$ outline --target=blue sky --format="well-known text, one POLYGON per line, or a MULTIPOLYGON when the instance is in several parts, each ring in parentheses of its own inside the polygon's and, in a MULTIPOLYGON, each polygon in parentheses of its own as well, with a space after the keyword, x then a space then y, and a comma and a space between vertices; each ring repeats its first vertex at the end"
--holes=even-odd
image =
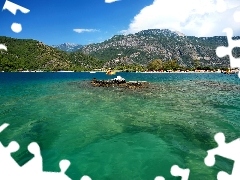
MULTIPOLYGON (((86 44, 94 42, 99 42, 107 39, 120 32, 121 30, 126 29, 133 18, 140 10, 146 6, 151 4, 153 0, 138 0, 137 2, 132 0, 125 0, 113 3, 105 3, 104 0, 11 0, 15 3, 29 9, 31 11, 27 14, 23 14, 19 10, 15 16, 7 10, 2 11, 0 17, 0 35, 1 35, 19 38, 27 38, 36 39, 50 45, 58 44, 68 42, 82 44, 86 44), (23 29, 21 33, 15 33, 11 31, 11 25, 14 21, 22 24, 23 29), (86 32, 78 33, 72 30, 75 29, 93 29, 93 32, 86 32)), ((2 8, 5 1, 1 0, 2 8)))
MULTIPOLYGON (((30 10, 29 14, 24 14, 19 11, 14 15, 6 9, 0 12, 0 35, 18 38, 22 38, 35 39, 49 45, 53 45, 60 44, 65 42, 81 44, 97 43, 106 40, 116 34, 124 34, 135 33, 142 30, 155 28, 164 29, 169 29, 173 31, 179 31, 187 35, 202 36, 225 35, 222 30, 227 27, 231 27, 234 31, 236 35, 240 35, 240 24, 234 21, 233 15, 236 11, 240 11, 240 0, 136 0, 122 0, 106 4, 105 0, 27 0, 9 0, 12 2, 22 6, 30 10), (19 33, 15 33, 10 29, 13 22, 22 23, 23 30, 19 33)), ((0 0, 0 5, 2 8, 6 0, 0 0)))

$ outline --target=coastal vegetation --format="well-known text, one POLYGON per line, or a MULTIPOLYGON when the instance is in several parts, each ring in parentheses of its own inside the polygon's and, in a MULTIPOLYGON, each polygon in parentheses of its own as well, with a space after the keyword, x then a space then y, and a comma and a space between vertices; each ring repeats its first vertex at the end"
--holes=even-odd
POLYGON ((228 68, 226 67, 222 67, 218 69, 210 66, 201 66, 198 64, 196 64, 192 67, 186 67, 179 65, 177 61, 176 60, 172 60, 166 61, 165 62, 159 59, 155 59, 148 63, 147 68, 148 71, 161 71, 159 72, 168 71, 201 71, 218 71, 216 70, 228 71, 228 68))
POLYGON ((152 61, 147 65, 147 69, 151 71, 161 71, 174 70, 181 69, 181 68, 177 62, 176 60, 170 60, 165 62, 161 61, 163 60, 157 59, 152 61))

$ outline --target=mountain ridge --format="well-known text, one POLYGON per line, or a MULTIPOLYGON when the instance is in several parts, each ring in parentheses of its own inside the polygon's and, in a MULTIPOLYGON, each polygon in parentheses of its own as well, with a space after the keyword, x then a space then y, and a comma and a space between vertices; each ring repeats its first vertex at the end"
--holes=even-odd
MULTIPOLYGON (((134 34, 122 35, 116 35, 109 39, 101 43, 91 44, 82 47, 79 51, 84 53, 95 57, 104 61, 117 61, 122 58, 129 59, 134 62, 144 65, 148 64, 151 60, 156 59, 160 59, 164 61, 167 61, 172 59, 177 60, 180 65, 188 67, 193 67, 195 63, 204 66, 220 66, 220 67, 229 65, 229 58, 225 57, 221 59, 217 57, 215 51, 218 46, 227 46, 227 40, 226 36, 202 37, 188 36, 165 29, 151 29, 147 30, 144 30, 134 34)), ((239 55, 239 50, 234 53, 239 55)), ((240 36, 235 38, 240 39, 240 36)))
POLYGON ((65 43, 57 45, 52 45, 52 47, 56 48, 63 51, 70 52, 74 52, 82 48, 83 46, 83 45, 72 43, 65 43))

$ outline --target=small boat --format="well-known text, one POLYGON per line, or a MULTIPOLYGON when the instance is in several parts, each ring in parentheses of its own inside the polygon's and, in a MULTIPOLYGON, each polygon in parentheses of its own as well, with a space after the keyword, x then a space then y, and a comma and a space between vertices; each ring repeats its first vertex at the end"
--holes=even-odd
POLYGON ((97 73, 94 71, 90 71, 90 73, 97 73))
POLYGON ((116 72, 112 70, 109 70, 105 73, 108 75, 115 75, 116 73, 116 72))

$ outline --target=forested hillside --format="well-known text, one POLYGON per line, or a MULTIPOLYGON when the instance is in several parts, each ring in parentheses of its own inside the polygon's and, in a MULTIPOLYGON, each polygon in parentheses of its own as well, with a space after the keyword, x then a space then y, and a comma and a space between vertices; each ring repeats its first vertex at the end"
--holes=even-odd
POLYGON ((78 70, 76 71, 85 70, 101 67, 101 62, 97 59, 79 52, 73 53, 68 53, 46 45, 40 42, 35 40, 17 39, 6 37, 0 37, 0 42, 8 47, 8 51, 0 50, 0 71, 12 71, 35 70, 53 71, 64 70, 78 70))

